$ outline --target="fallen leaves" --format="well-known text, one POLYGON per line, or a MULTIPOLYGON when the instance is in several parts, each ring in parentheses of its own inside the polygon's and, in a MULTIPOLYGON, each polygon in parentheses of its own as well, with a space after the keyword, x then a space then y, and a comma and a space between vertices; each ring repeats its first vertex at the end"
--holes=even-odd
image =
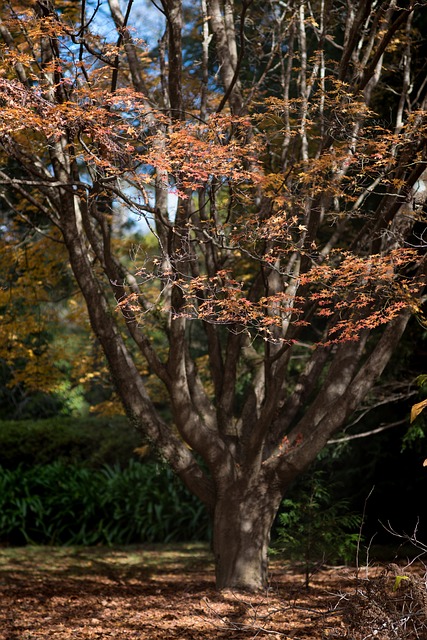
POLYGON ((214 588, 214 573, 209 552, 201 545, 173 547, 150 546, 114 549, 98 548, 66 548, 32 547, 0 550, 0 640, 51 640, 91 639, 186 640, 274 638, 304 640, 322 640, 328 637, 346 637, 339 605, 343 593, 354 588, 354 570, 347 568, 327 568, 314 575, 311 590, 302 588, 303 577, 295 567, 278 560, 273 561, 270 589, 264 593, 252 595, 229 591, 218 593, 214 588))

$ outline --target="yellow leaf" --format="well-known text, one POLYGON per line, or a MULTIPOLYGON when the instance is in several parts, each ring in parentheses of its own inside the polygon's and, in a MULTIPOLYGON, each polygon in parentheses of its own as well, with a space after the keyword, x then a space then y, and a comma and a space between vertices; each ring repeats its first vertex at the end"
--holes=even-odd
POLYGON ((424 400, 412 406, 411 410, 410 419, 411 424, 417 417, 427 406, 427 399, 424 400))
POLYGON ((409 580, 409 577, 407 576, 397 575, 399 576, 396 576, 394 585, 393 590, 394 591, 396 591, 399 587, 400 584, 402 580, 409 580))

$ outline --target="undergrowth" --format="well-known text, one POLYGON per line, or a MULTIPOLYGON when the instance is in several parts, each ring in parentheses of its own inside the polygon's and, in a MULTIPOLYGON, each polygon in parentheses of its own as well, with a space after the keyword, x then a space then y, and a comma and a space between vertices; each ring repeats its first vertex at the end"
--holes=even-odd
POLYGON ((209 526, 206 511, 198 499, 190 494, 175 477, 172 471, 158 464, 145 464, 132 461, 123 469, 118 466, 105 465, 100 469, 90 469, 57 461, 47 465, 37 465, 28 469, 22 466, 12 470, 0 467, 0 543, 23 545, 27 543, 72 545, 127 544, 135 542, 159 542, 201 540, 207 540, 209 526))

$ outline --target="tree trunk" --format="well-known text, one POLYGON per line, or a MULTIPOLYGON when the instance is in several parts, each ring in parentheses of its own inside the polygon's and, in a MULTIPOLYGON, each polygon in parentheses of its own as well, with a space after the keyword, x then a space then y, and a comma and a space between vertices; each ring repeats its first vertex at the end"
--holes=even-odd
POLYGON ((266 480, 261 481, 254 487, 242 480, 217 498, 214 515, 213 542, 216 570, 216 584, 218 589, 229 589, 255 591, 267 587, 268 550, 271 528, 281 501, 281 493, 269 487, 266 480))

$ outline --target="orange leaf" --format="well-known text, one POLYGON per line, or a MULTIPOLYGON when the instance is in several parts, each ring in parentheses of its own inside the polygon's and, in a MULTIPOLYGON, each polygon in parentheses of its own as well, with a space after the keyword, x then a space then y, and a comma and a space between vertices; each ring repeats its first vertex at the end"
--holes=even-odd
POLYGON ((427 406, 427 399, 424 400, 412 406, 411 411, 410 420, 411 424, 417 417, 427 406))

